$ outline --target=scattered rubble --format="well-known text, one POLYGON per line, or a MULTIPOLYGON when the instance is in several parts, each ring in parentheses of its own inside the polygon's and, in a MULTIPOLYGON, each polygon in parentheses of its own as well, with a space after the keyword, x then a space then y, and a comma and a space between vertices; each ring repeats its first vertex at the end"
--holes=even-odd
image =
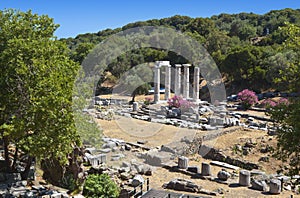
MULTIPOLYGON (((152 176, 158 166, 164 166, 178 158, 178 166, 171 170, 176 171, 203 179, 209 179, 212 181, 216 181, 211 172, 210 165, 216 165, 225 168, 217 173, 217 179, 224 182, 229 185, 235 177, 239 177, 239 185, 244 186, 251 186, 252 189, 265 192, 272 194, 280 194, 282 189, 290 191, 297 191, 299 181, 300 177, 289 177, 282 175, 267 175, 261 171, 257 171, 259 164, 238 159, 225 155, 222 151, 202 144, 203 140, 209 140, 230 132, 243 128, 267 131, 269 135, 275 131, 269 124, 271 120, 266 117, 260 117, 238 112, 233 107, 223 103, 217 106, 201 101, 197 108, 182 112, 175 108, 170 109, 165 107, 157 109, 134 102, 132 106, 116 101, 99 100, 96 104, 101 105, 119 104, 116 109, 106 108, 99 108, 96 110, 87 110, 86 112, 93 115, 99 119, 112 120, 117 115, 185 128, 210 131, 206 136, 196 136, 192 138, 184 137, 180 141, 161 146, 161 148, 148 148, 146 140, 139 140, 135 143, 113 138, 103 137, 103 146, 99 149, 92 147, 85 148, 84 159, 86 164, 91 166, 87 171, 88 174, 99 174, 106 173, 112 177, 121 187, 137 187, 145 182, 145 176, 152 176), (215 160, 210 163, 202 163, 201 170, 199 166, 189 166, 189 154, 201 154, 204 158, 215 160), (137 151, 135 156, 142 161, 126 161, 128 152, 132 154, 137 151), (114 165, 108 165, 108 163, 120 162, 114 165), (232 174, 227 169, 233 170, 232 174), (248 170, 238 170, 242 168, 248 170)), ((28 185, 27 181, 21 180, 20 174, 16 173, 5 174, 0 172, 0 197, 33 197, 37 196, 54 198, 59 197, 68 197, 67 190, 56 190, 46 185, 36 186, 32 186, 28 185)), ((163 188, 210 195, 225 194, 224 189, 220 188, 213 191, 206 190, 191 181, 183 179, 175 179, 163 185, 163 188)), ((253 139, 248 139, 236 145, 232 149, 244 155, 249 155, 257 146, 257 142, 253 139)), ((272 152, 273 148, 266 144, 260 148, 259 152, 267 155, 260 158, 258 161, 265 162, 269 161, 268 153, 272 152)))
POLYGON ((217 175, 218 179, 219 179, 223 181, 227 181, 231 176, 231 174, 224 169, 221 169, 223 170, 219 171, 217 175))
POLYGON ((29 186, 26 180, 22 180, 21 177, 20 173, 0 173, 2 178, 0 182, 0 197, 20 197, 24 198, 37 197, 45 197, 54 198, 58 197, 63 198, 67 198, 70 196, 66 193, 69 191, 61 188, 59 190, 58 189, 51 186, 45 186, 41 185, 37 186, 33 185, 34 186, 29 186))
POLYGON ((202 187, 197 185, 194 183, 188 180, 182 179, 175 179, 171 181, 170 182, 163 185, 163 188, 171 189, 181 191, 192 192, 196 193, 199 192, 202 187))

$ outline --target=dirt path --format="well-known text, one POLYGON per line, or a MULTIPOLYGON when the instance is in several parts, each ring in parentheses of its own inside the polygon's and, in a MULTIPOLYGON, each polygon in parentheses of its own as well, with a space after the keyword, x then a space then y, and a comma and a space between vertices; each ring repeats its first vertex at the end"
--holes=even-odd
POLYGON ((111 121, 101 120, 97 120, 99 124, 103 130, 103 134, 108 137, 117 138, 124 140, 128 142, 136 142, 139 140, 147 141, 146 146, 155 147, 167 144, 176 141, 180 141, 183 137, 188 136, 193 136, 197 133, 201 133, 206 134, 207 132, 197 130, 193 130, 184 128, 181 128, 169 125, 165 125, 151 122, 147 122, 131 118, 128 118, 120 116, 116 116, 116 120, 111 121))

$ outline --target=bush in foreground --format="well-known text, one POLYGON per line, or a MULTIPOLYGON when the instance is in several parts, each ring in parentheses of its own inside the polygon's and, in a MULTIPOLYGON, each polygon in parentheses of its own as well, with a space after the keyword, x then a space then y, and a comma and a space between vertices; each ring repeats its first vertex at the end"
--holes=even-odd
POLYGON ((107 174, 95 175, 97 174, 93 174, 88 176, 85 182, 83 190, 83 195, 87 197, 94 198, 105 198, 109 197, 111 198, 115 198, 119 196, 119 188, 116 183, 115 184, 107 174))

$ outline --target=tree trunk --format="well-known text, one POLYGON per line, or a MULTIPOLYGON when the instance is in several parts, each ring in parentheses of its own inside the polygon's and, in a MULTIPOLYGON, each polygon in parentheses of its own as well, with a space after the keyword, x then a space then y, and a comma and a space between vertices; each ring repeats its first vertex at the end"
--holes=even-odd
POLYGON ((11 172, 10 155, 9 157, 9 142, 8 138, 4 136, 3 139, 4 155, 6 167, 6 170, 9 172, 11 172))
POLYGON ((21 174, 22 179, 25 180, 28 178, 29 173, 31 165, 33 161, 34 157, 28 156, 28 159, 27 160, 25 169, 21 174))
POLYGON ((135 102, 136 93, 135 90, 132 94, 132 100, 130 101, 131 105, 134 101, 135 102))
POLYGON ((12 169, 15 173, 16 168, 16 164, 18 159, 18 150, 19 150, 17 146, 15 149, 15 152, 12 166, 12 169))

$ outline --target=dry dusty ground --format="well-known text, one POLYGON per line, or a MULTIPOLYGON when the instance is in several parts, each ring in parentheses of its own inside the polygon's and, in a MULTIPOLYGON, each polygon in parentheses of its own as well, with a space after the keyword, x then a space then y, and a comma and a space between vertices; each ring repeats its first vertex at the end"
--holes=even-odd
MULTIPOLYGON (((136 142, 139 140, 147 141, 146 146, 155 147, 170 143, 175 140, 179 140, 183 137, 193 135, 196 133, 201 133, 205 134, 209 132, 184 129, 173 126, 151 123, 134 119, 122 117, 117 117, 117 119, 112 121, 98 120, 99 124, 103 130, 104 135, 108 137, 122 139, 128 142, 136 142)), ((227 185, 218 183, 213 181, 198 179, 194 179, 187 175, 176 172, 171 172, 165 168, 157 167, 152 176, 150 176, 150 184, 151 188, 162 189, 162 185, 176 178, 188 179, 208 190, 214 190, 218 188, 223 188, 226 192, 224 197, 240 198, 245 197, 289 197, 293 193, 286 191, 277 196, 265 194, 259 191, 255 191, 247 188, 248 187, 230 187, 227 185)), ((274 137, 269 137, 264 131, 246 130, 239 130, 222 136, 212 141, 205 142, 205 144, 211 145, 216 148, 222 149, 228 155, 236 155, 237 157, 241 157, 239 154, 234 154, 231 147, 243 141, 248 138, 255 140, 259 143, 264 140, 265 144, 269 144, 275 147, 276 141, 274 137)), ((270 157, 270 162, 260 162, 263 171, 267 173, 275 173, 281 163, 281 162, 270 157)), ((193 156, 190 156, 190 161, 189 165, 193 165, 201 167, 201 162, 209 162, 209 160, 204 159, 197 155, 193 156)), ((246 160, 254 162, 258 162, 259 157, 265 156, 254 150, 248 155, 243 157, 246 160)), ((216 177, 218 171, 219 171, 223 168, 212 165, 212 174, 216 177)), ((238 177, 232 182, 234 183, 238 183, 238 177)), ((176 165, 176 159, 173 164, 176 165)), ((127 161, 131 159, 123 159, 127 161)), ((232 172, 232 169, 227 171, 232 172)))

